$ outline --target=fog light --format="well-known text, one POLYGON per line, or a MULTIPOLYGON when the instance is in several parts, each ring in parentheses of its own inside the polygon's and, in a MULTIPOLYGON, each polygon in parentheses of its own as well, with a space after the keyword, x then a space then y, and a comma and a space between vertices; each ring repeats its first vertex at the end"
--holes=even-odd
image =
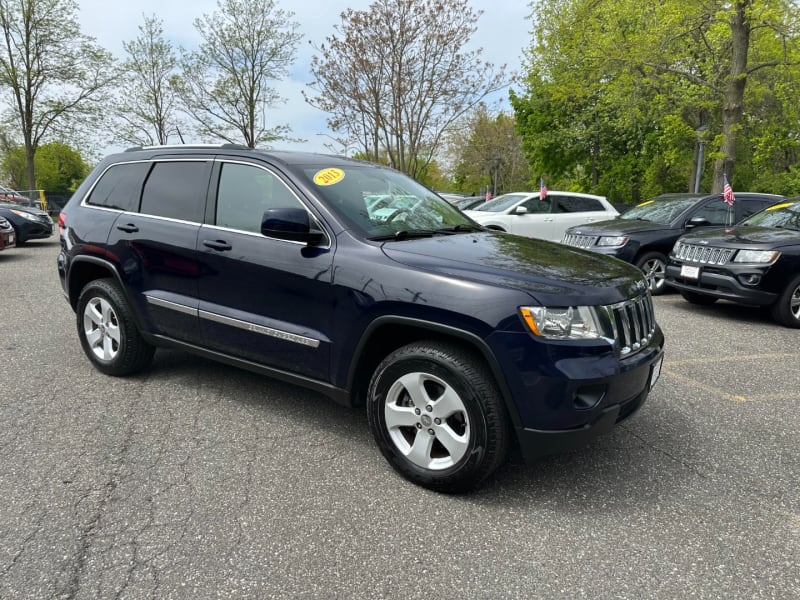
POLYGON ((606 385, 590 385, 580 387, 576 392, 573 399, 574 408, 578 410, 586 410, 596 407, 602 400, 606 393, 606 385))
POLYGON ((739 279, 743 285, 754 286, 759 285, 761 278, 761 274, 740 274, 739 279))

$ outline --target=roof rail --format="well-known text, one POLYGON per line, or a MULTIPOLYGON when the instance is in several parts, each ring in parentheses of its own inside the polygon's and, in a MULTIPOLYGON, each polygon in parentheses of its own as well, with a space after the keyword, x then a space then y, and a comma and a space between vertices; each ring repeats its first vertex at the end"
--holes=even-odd
POLYGON ((163 145, 135 146, 124 149, 124 152, 131 152, 144 150, 163 149, 197 148, 212 149, 212 148, 229 149, 249 150, 254 149, 242 144, 228 143, 210 143, 206 144, 200 143, 195 143, 191 144, 167 144, 163 145))

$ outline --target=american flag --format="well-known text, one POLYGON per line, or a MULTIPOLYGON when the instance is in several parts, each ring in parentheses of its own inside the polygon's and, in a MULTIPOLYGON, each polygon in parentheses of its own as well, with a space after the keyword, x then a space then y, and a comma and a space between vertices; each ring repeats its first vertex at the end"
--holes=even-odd
POLYGON ((729 206, 733 206, 735 199, 733 190, 731 185, 729 182, 726 174, 723 174, 723 201, 729 206))
POLYGON ((546 198, 547 194, 547 189, 545 184, 543 178, 540 178, 540 186, 539 195, 540 201, 542 201, 546 198))

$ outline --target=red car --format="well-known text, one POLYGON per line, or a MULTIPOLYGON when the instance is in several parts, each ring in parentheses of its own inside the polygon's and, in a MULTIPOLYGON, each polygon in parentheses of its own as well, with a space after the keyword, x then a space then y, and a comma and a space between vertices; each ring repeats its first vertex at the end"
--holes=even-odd
POLYGON ((15 233, 13 228, 8 220, 0 216, 0 250, 10 247, 14 247, 16 245, 15 240, 15 233))

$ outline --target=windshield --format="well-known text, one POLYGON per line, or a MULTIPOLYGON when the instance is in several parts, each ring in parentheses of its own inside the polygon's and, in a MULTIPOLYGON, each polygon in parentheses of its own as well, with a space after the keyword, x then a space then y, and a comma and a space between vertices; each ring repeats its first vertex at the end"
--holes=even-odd
POLYGON ((752 216, 742 223, 742 225, 792 229, 800 232, 800 197, 790 202, 782 203, 769 207, 762 211, 752 216))
POLYGON ((519 202, 527 198, 530 194, 507 194, 499 196, 476 207, 472 210, 484 212, 502 212, 510 208, 519 202))
POLYGON ((365 164, 361 165, 347 165, 342 168, 319 166, 304 168, 304 173, 314 188, 327 205, 366 237, 375 239, 418 235, 432 235, 443 230, 460 231, 477 230, 478 226, 451 204, 406 175, 388 168, 365 164))
POLYGON ((661 224, 669 224, 675 220, 679 215, 697 203, 699 197, 680 197, 661 200, 657 198, 646 201, 623 213, 620 218, 624 220, 643 220, 661 224))

